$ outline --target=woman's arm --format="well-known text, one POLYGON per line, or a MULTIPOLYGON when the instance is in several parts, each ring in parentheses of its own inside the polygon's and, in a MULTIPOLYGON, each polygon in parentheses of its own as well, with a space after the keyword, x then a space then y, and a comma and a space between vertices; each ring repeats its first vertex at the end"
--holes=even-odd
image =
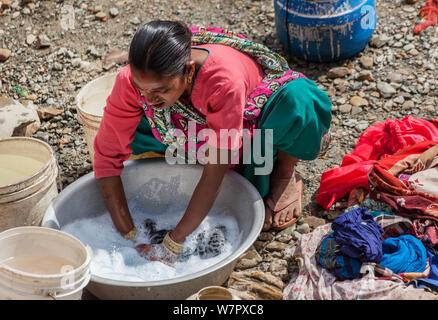
POLYGON ((123 162, 128 159, 132 152, 130 144, 135 135, 135 131, 143 115, 143 111, 139 103, 137 93, 132 85, 130 78, 129 66, 125 66, 119 73, 116 78, 114 86, 110 95, 107 99, 103 117, 97 134, 94 140, 94 160, 93 167, 103 199, 117 230, 124 236, 133 229, 134 225, 128 208, 124 190, 120 176, 124 167, 123 162))
POLYGON ((197 228, 206 216, 212 207, 215 200, 219 192, 225 175, 229 166, 228 164, 205 164, 202 175, 194 191, 188 206, 184 215, 176 227, 171 233, 170 235, 173 240, 180 243, 184 242, 187 236, 197 228))
POLYGON ((113 222, 117 230, 123 235, 127 234, 134 229, 134 224, 131 217, 128 207, 122 182, 120 176, 112 176, 98 179, 98 184, 103 198, 106 206, 109 212, 113 222))

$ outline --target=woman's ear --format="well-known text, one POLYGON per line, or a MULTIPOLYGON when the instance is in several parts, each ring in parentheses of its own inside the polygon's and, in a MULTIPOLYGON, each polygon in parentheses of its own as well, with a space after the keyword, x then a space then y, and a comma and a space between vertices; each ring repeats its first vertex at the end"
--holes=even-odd
POLYGON ((192 83, 194 79, 195 71, 195 61, 193 60, 189 60, 186 64, 186 69, 185 76, 188 83, 192 83))

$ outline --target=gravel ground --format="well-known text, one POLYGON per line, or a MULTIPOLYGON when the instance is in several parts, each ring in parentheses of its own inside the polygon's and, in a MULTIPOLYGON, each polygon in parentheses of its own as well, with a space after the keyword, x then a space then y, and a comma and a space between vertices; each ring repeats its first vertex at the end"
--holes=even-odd
MULTIPOLYGON (((276 35, 273 1, 253 0, 194 0, 167 1, 161 0, 139 1, 124 0, 120 1, 26 1, 2 0, 4 9, 0 19, 0 48, 9 49, 11 53, 8 59, 0 64, 0 95, 11 97, 21 102, 31 99, 37 108, 52 107, 60 109, 62 113, 47 120, 42 120, 40 129, 32 136, 46 141, 53 147, 62 170, 61 181, 64 187, 92 170, 83 129, 77 121, 74 99, 81 88, 91 80, 102 75, 118 71, 123 66, 117 65, 108 70, 103 63, 104 56, 115 50, 128 48, 130 41, 136 30, 141 24, 154 19, 178 19, 194 25, 209 25, 225 27, 245 35, 256 42, 263 43, 275 51, 287 56, 276 35), (74 7, 74 29, 64 30, 61 25, 62 13, 67 4, 74 7)), ((436 70, 438 55, 438 27, 430 27, 417 36, 412 33, 413 27, 419 22, 418 13, 424 1, 410 5, 401 0, 388 1, 376 0, 378 22, 376 31, 369 45, 355 56, 340 62, 323 64, 303 62, 293 57, 287 57, 291 68, 301 72, 317 82, 318 86, 326 91, 333 102, 332 145, 325 159, 302 162, 297 167, 305 182, 304 203, 305 216, 312 216, 331 220, 331 214, 318 207, 315 200, 321 173, 340 164, 344 155, 352 151, 361 133, 370 125, 388 118, 399 119, 409 115, 421 118, 436 117, 438 97, 438 74, 436 70), (334 78, 328 77, 327 72, 336 67, 343 67, 334 78)), ((272 259, 286 261, 286 265, 279 263, 280 276, 286 284, 291 271, 295 270, 292 262, 277 250, 267 250, 267 246, 275 239, 276 233, 263 233, 255 247, 268 266, 257 264, 258 268, 276 274, 270 269, 272 259)), ((302 232, 309 232, 316 225, 328 220, 306 219, 302 232)), ((286 241, 293 248, 294 239, 290 231, 286 241)))

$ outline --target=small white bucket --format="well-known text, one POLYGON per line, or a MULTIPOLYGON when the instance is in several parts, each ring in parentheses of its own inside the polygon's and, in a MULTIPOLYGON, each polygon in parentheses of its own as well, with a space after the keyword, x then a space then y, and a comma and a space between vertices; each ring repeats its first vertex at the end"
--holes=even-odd
MULTIPOLYGON (((48 144, 40 140, 26 137, 16 137, 0 140, 0 157, 13 157, 10 159, 26 159, 42 165, 33 172, 27 172, 30 174, 19 180, 5 184, 0 183, 0 232, 11 228, 23 226, 39 226, 46 210, 58 193, 57 185, 58 167, 54 152, 48 144)), ((8 163, 0 165, 3 170, 11 169, 12 167, 17 168, 17 163, 8 163)), ((22 165, 25 167, 27 162, 25 160, 22 165)))
POLYGON ((93 80, 83 87, 77 95, 76 100, 78 122, 83 125, 89 152, 90 159, 94 164, 94 139, 97 134, 104 111, 106 105, 106 101, 109 96, 110 95, 116 80, 117 73, 112 73, 93 80))
POLYGON ((89 283, 91 275, 90 270, 90 265, 92 254, 90 247, 86 247, 76 238, 64 232, 49 228, 41 227, 18 227, 0 233, 0 300, 81 300, 83 288, 89 283), (60 270, 54 272, 50 269, 60 270))
MULTIPOLYGON (((77 115, 78 122, 83 125, 86 140, 90 159, 93 165, 94 163, 94 140, 98 132, 106 104, 107 99, 111 93, 116 80, 117 73, 113 73, 94 79, 82 88, 76 97, 77 115)), ((128 160, 132 160, 150 158, 164 157, 164 154, 151 151, 138 155, 131 155, 128 160)))

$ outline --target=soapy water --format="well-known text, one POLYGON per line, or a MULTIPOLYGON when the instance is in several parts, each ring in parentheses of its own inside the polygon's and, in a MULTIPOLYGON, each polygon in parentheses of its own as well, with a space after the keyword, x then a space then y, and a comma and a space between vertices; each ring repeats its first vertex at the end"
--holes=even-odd
POLYGON ((166 230, 173 230, 185 211, 170 214, 171 207, 160 214, 144 214, 145 208, 137 203, 129 203, 132 218, 137 229, 137 239, 136 244, 123 238, 115 227, 108 212, 96 217, 77 220, 64 226, 61 230, 75 236, 85 244, 90 246, 93 251, 93 257, 90 266, 92 274, 105 278, 115 280, 139 282, 171 279, 194 273, 205 269, 221 261, 233 253, 241 242, 237 221, 223 210, 213 209, 202 222, 199 227, 186 238, 183 252, 173 268, 157 261, 149 261, 139 255, 134 246, 144 243, 157 243, 161 242, 166 230))

